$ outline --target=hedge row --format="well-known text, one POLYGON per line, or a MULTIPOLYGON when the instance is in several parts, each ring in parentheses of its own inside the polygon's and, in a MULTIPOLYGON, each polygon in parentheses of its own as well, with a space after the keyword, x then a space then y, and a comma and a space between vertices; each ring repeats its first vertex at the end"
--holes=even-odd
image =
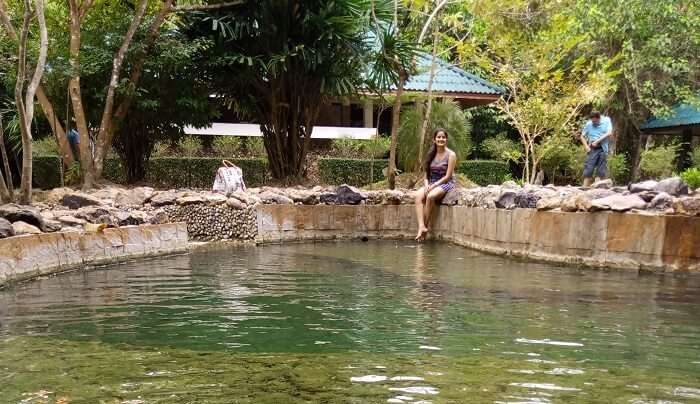
POLYGON ((509 165, 507 162, 491 160, 468 160, 460 163, 457 168, 456 172, 463 174, 472 181, 477 184, 483 186, 491 184, 500 184, 506 180, 511 173, 509 165))
MULTIPOLYGON (((147 169, 146 182, 154 186, 162 188, 211 188, 217 170, 221 165, 221 158, 175 158, 166 157, 150 159, 147 169)), ((36 156, 34 160, 34 186, 44 189, 48 189, 60 186, 60 159, 56 156, 36 156)), ((262 185, 266 182, 268 169, 266 159, 250 158, 252 159, 228 159, 233 163, 242 168, 246 185, 255 187, 262 185)), ((116 183, 125 183, 125 168, 122 161, 117 159, 110 159, 105 162, 104 177, 109 180, 116 183)))
POLYGON ((320 158, 318 161, 319 174, 322 183, 335 185, 346 184, 357 186, 361 186, 380 181, 385 178, 383 171, 388 165, 388 160, 354 159, 330 158, 320 158))

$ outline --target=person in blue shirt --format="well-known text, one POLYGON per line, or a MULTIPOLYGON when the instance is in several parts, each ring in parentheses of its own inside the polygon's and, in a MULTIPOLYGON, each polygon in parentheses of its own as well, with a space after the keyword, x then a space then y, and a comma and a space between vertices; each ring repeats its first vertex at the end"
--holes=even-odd
POLYGON ((74 127, 68 131, 67 138, 73 154, 74 158, 78 160, 80 159, 79 147, 80 145, 80 136, 78 131, 74 127))
POLYGON ((609 138, 612 133, 613 126, 610 118, 601 114, 594 110, 589 116, 589 119, 583 128, 581 135, 581 141, 587 152, 583 173, 584 181, 583 185, 587 187, 593 183, 594 173, 595 171, 595 181, 598 181, 606 177, 607 171, 607 155, 609 148, 609 138))

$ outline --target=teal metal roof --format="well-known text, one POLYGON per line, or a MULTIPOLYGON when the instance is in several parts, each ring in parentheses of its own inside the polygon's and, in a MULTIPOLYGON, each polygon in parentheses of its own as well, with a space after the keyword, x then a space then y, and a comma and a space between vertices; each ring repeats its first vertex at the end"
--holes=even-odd
MULTIPOLYGON (((489 95, 500 95, 504 93, 503 89, 492 83, 451 64, 437 57, 437 63, 435 76, 433 81, 432 90, 437 93, 449 93, 462 94, 467 93, 489 95)), ((432 62, 432 55, 421 51, 416 58, 416 63, 417 73, 411 76, 404 86, 404 90, 427 92, 432 62)))
POLYGON ((641 127, 642 130, 646 130, 667 128, 683 126, 696 125, 700 124, 700 108, 687 104, 680 104, 672 109, 672 115, 668 118, 659 118, 651 117, 641 127))

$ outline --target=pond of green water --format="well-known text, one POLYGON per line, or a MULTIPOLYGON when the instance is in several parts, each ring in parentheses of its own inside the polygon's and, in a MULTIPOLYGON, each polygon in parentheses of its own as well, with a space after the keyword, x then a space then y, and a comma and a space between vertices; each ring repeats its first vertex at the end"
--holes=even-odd
POLYGON ((600 271, 522 262, 483 254, 447 244, 420 244, 389 242, 347 242, 240 248, 139 261, 41 279, 0 290, 0 403, 340 403, 673 403, 700 402, 700 277, 672 275, 639 275, 623 271, 600 271))

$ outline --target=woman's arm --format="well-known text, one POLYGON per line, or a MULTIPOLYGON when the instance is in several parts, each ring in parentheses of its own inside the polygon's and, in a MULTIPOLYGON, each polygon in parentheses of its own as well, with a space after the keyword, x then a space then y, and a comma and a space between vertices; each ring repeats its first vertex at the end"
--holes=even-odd
POLYGON ((456 154, 453 152, 451 152, 448 161, 448 167, 445 175, 437 181, 430 185, 429 190, 431 190, 447 182, 452 178, 456 164, 456 154))

